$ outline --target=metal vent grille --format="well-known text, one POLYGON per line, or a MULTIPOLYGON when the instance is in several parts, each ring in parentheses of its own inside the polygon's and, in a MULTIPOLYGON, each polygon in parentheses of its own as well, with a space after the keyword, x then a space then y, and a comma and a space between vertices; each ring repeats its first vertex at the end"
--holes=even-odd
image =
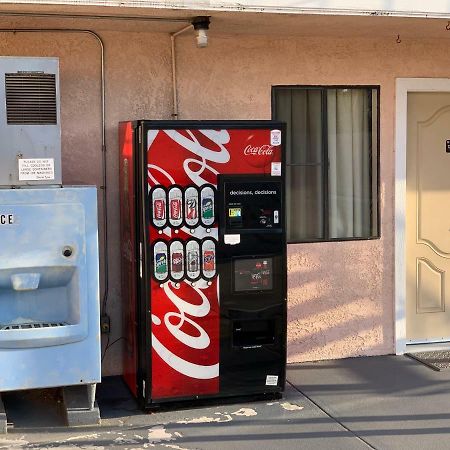
POLYGON ((20 330, 29 329, 44 328, 48 328, 66 326, 67 324, 63 322, 47 322, 45 323, 40 323, 18 324, 13 324, 0 326, 0 330, 20 330))
POLYGON ((5 77, 6 97, 7 123, 11 125, 51 125, 57 123, 56 84, 55 74, 49 74, 38 72, 20 72, 16 73, 6 73, 5 77))

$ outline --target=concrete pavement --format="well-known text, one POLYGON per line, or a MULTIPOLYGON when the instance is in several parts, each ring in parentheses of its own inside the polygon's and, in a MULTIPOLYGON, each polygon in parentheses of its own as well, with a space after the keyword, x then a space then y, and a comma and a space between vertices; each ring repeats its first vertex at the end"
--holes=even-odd
POLYGON ((288 385, 283 399, 278 401, 243 402, 230 405, 215 405, 145 414, 138 410, 128 391, 119 378, 107 378, 99 389, 98 397, 103 420, 101 426, 69 429, 55 426, 55 411, 51 411, 48 404, 40 409, 34 405, 34 418, 23 399, 10 397, 5 403, 15 421, 15 428, 0 438, 0 449, 71 449, 75 448, 101 450, 108 448, 135 450, 147 448, 186 450, 271 449, 351 450, 370 449, 450 449, 450 371, 435 372, 419 363, 406 357, 387 356, 301 364, 288 366, 288 385))
POLYGON ((435 371, 409 357, 385 356, 384 357, 358 358, 302 364, 289 367, 289 380, 299 389, 336 420, 349 429, 374 448, 386 450, 421 449, 446 450, 450 449, 450 370, 435 371))

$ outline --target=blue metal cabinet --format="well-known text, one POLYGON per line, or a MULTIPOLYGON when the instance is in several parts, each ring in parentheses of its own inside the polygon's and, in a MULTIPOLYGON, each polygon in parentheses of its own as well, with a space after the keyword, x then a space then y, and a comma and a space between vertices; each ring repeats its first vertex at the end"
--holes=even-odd
POLYGON ((101 372, 100 349, 98 246, 97 223, 97 193, 95 187, 37 187, 22 189, 0 189, 0 392, 13 390, 86 384, 100 383, 101 372))

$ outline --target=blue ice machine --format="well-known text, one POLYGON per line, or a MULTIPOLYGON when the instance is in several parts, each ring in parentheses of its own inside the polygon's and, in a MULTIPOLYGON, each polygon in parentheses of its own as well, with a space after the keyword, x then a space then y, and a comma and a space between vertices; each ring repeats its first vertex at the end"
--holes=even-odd
POLYGON ((0 57, 0 223, 0 393, 16 390, 52 387, 64 387, 64 395, 67 402, 92 410, 94 406, 95 387, 101 378, 99 310, 99 287, 97 209, 97 193, 95 187, 61 185, 60 118, 58 60, 54 58, 24 58, 0 57))

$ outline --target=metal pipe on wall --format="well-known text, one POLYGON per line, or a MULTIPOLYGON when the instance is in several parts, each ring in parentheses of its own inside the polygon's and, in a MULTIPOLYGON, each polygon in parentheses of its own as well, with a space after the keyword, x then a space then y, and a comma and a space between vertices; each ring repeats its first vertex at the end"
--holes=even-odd
POLYGON ((172 82, 173 104, 173 108, 172 117, 174 120, 178 120, 178 101, 177 88, 176 65, 176 57, 175 38, 193 27, 193 25, 191 24, 170 35, 171 43, 171 50, 172 72, 172 82))
POLYGON ((63 13, 42 12, 22 11, 18 12, 12 11, 0 11, 0 16, 18 17, 27 16, 42 18, 59 18, 76 19, 99 20, 137 21, 150 22, 189 22, 191 19, 172 17, 154 17, 134 15, 121 15, 99 14, 85 14, 63 13))

